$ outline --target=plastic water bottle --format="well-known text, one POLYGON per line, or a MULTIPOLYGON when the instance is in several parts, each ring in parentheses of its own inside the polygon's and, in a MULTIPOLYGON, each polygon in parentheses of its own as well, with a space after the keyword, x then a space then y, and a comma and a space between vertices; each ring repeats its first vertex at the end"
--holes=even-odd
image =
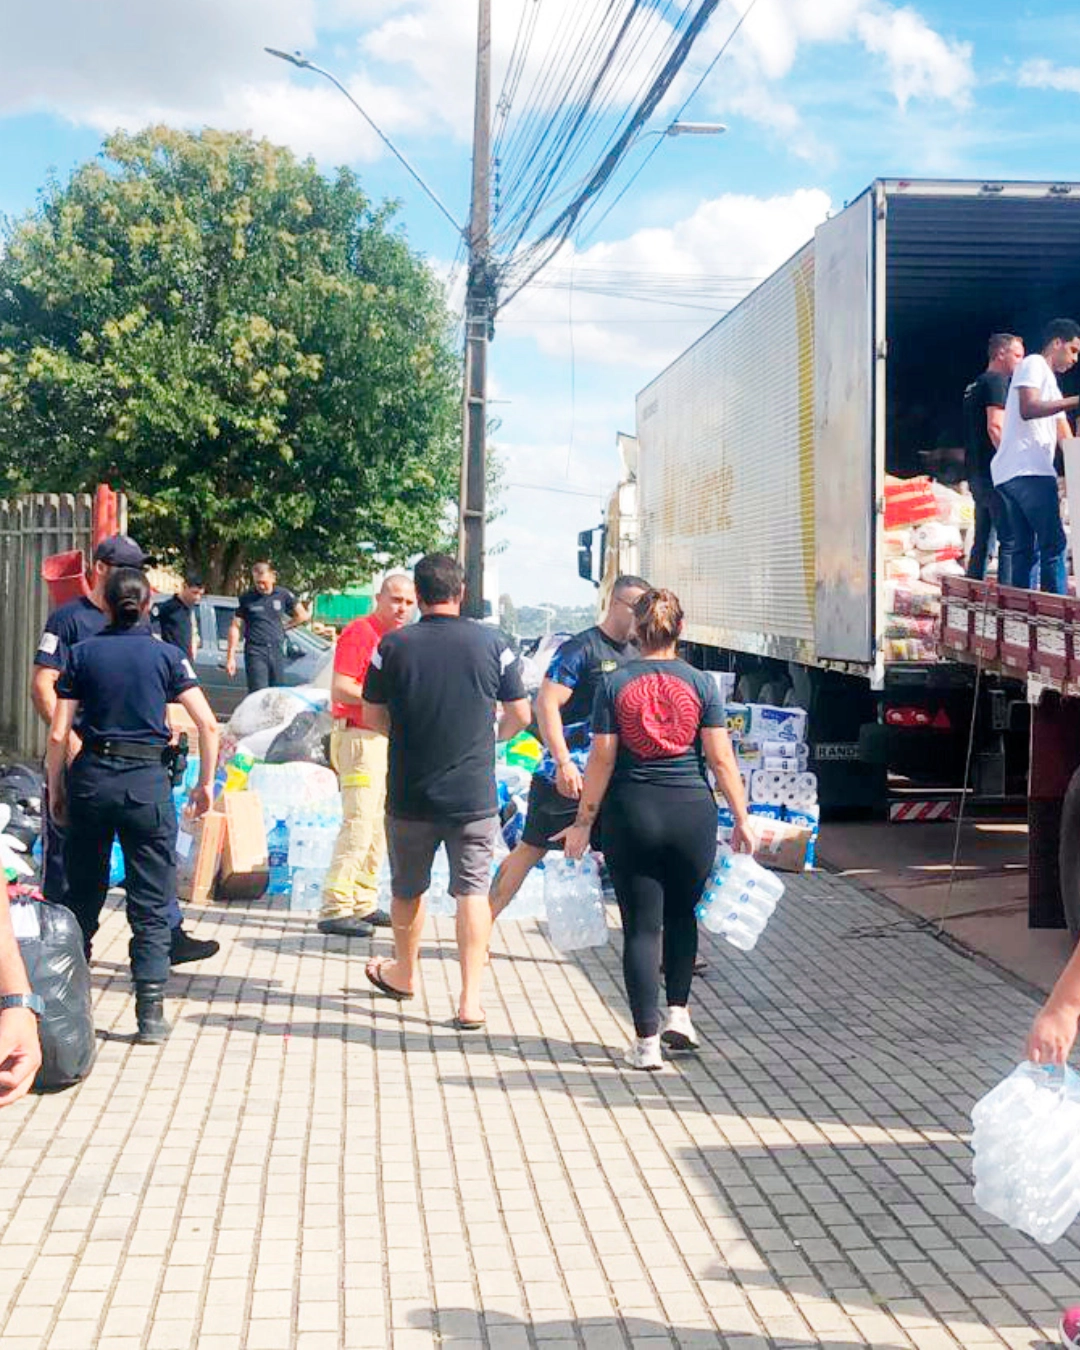
POLYGON ((278 818, 274 820, 267 836, 269 878, 268 893, 272 895, 280 895, 288 893, 291 888, 291 877, 289 865, 290 836, 287 818, 278 818))
POLYGON ((535 865, 526 876, 519 889, 508 906, 500 915, 499 922, 516 922, 531 919, 545 919, 547 915, 545 891, 546 865, 543 860, 535 865))
POLYGON ((548 858, 544 871, 544 897, 550 942, 560 951, 567 952, 603 945, 609 940, 599 870, 595 859, 588 855, 583 859, 575 860, 560 856, 548 858))
POLYGON ((449 895, 450 876, 448 859, 444 847, 440 846, 433 861, 429 888, 427 894, 427 913, 432 916, 453 917, 456 912, 456 901, 449 895))
POLYGON ((319 910, 321 906, 323 888, 326 874, 325 870, 303 867, 295 870, 292 877, 289 911, 310 912, 319 910))
POLYGON ((784 884, 779 878, 755 862, 749 854, 735 853, 723 845, 717 855, 716 864, 696 909, 697 918, 707 930, 721 936, 739 950, 749 951, 754 948, 784 891, 784 884))
POLYGON ((1068 1067, 1024 1063, 977 1103, 972 1111, 975 1188, 973 1197, 980 1208, 1043 1243, 1052 1243, 1062 1235, 1080 1212, 1080 1075, 1068 1067))

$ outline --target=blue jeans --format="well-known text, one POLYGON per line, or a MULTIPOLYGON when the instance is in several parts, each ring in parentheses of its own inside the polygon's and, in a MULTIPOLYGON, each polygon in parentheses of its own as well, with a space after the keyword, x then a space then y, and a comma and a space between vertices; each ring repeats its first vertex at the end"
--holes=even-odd
POLYGON ((1003 552, 1006 544, 1005 538, 1008 528, 1003 501, 990 480, 972 477, 969 484, 974 502, 974 513, 975 521, 974 536, 967 568, 967 577, 983 581, 987 563, 992 554, 996 537, 1003 552))
POLYGON ((1060 517, 1056 476, 1021 476, 997 485, 1006 508, 1007 534, 1002 543, 1000 570, 1003 584, 1026 588, 1030 586, 1032 568, 1037 548, 1039 559, 1039 574, 1042 591, 1055 594, 1067 594, 1066 554, 1067 542, 1060 517))

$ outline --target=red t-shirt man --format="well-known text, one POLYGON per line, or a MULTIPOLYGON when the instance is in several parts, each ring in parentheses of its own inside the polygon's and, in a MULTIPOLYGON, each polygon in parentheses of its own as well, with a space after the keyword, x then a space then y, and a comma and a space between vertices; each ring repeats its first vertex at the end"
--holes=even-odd
MULTIPOLYGON (((363 684, 372 657, 387 630, 382 627, 373 613, 351 621, 343 630, 336 645, 334 657, 334 671, 354 679, 363 684)), ((361 704, 345 704, 334 701, 332 708, 334 718, 344 720, 349 726, 364 729, 361 704)))

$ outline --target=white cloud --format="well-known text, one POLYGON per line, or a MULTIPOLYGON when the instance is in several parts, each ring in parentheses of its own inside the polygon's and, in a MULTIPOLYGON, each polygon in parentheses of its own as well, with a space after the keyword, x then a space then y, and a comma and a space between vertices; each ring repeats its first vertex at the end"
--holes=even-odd
POLYGON ((1080 93, 1080 67, 1068 67, 1056 66, 1047 59, 1034 59, 1024 63, 1019 72, 1018 81, 1021 87, 1050 89, 1063 92, 1080 93))
POLYGON ((573 256, 567 249, 557 258, 555 277, 577 281, 571 300, 567 290, 530 286, 503 313, 508 333, 532 333, 542 353, 567 356, 572 315, 574 355, 579 362, 656 371, 720 316, 708 309, 730 306, 807 241, 830 210, 829 197, 820 189, 801 189, 788 195, 764 198, 730 194, 702 202, 691 215, 669 227, 642 229, 625 240, 597 244, 573 256), (641 299, 627 300, 593 294, 581 289, 600 273, 624 276, 627 291, 632 288, 632 273, 678 278, 660 299, 679 300, 679 305, 658 304, 641 299), (716 277, 732 278, 718 299, 716 277), (682 308, 700 302, 702 309, 682 308))
POLYGON ((971 65, 972 49, 969 43, 949 42, 928 26, 917 12, 909 8, 894 10, 874 8, 859 14, 856 25, 860 38, 870 52, 883 56, 888 66, 896 99, 903 109, 913 99, 942 100, 961 108, 969 106, 975 76, 971 65))
MULTIPOLYGON (((943 37, 911 6, 896 7, 881 0, 758 0, 751 11, 751 0, 736 0, 737 9, 746 16, 735 40, 702 92, 715 111, 742 114, 786 138, 793 151, 805 158, 817 158, 820 148, 800 130, 801 119, 794 105, 776 94, 776 85, 790 76, 804 46, 827 44, 858 44, 887 70, 889 91, 902 110, 913 100, 945 102, 959 108, 968 107, 975 81, 971 45, 943 37)), ((694 54, 693 67, 681 84, 686 90, 707 66, 735 27, 732 22, 713 25, 694 54)))

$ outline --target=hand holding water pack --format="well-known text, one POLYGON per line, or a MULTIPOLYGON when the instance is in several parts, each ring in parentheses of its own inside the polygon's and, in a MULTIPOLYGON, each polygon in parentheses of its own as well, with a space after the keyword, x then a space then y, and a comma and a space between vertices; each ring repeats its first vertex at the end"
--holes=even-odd
POLYGON ((1068 1067, 1023 1063, 975 1105, 972 1111, 975 1188, 974 1202, 988 1213, 1043 1243, 1052 1243, 1065 1232, 1080 1211, 1080 1075, 1068 1067))
POLYGON ((757 864, 749 854, 737 853, 722 845, 718 851, 713 871, 695 911, 699 922, 709 931, 719 935, 740 950, 751 951, 756 944, 784 891, 784 884, 775 874, 757 864))

